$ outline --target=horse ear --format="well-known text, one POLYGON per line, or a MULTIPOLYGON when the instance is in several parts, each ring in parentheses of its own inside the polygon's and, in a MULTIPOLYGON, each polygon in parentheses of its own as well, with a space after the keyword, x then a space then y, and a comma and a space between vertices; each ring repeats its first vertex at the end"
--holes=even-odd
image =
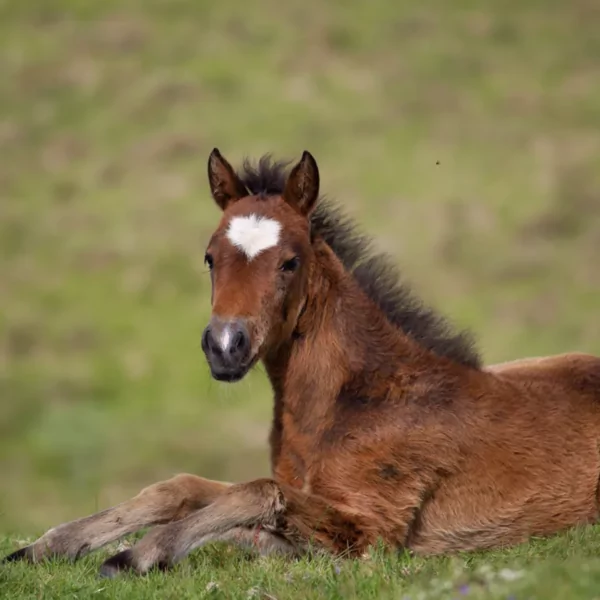
POLYGON ((319 191, 319 172, 317 164, 314 158, 308 151, 304 151, 301 159, 297 165, 293 168, 288 178, 283 195, 284 199, 293 207, 304 216, 308 216, 312 211, 315 206, 319 191))
POLYGON ((208 176, 211 193, 218 206, 223 210, 241 198, 247 196, 248 192, 246 188, 235 172, 231 165, 226 161, 217 148, 214 148, 209 157, 208 164, 208 176))

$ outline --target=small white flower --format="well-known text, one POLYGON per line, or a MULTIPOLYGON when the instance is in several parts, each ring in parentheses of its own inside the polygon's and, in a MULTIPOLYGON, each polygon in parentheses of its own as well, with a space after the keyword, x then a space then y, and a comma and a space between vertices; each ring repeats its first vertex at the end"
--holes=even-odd
POLYGON ((128 549, 132 547, 132 544, 126 541, 123 541, 119 543, 117 547, 117 552, 121 552, 128 549))
POLYGON ((219 585, 217 582, 211 581, 206 585, 205 591, 211 593, 209 592, 215 591, 219 589, 219 585))
POLYGON ((505 581, 514 581, 520 578, 524 575, 524 571, 516 571, 508 568, 504 568, 498 572, 498 576, 505 581))

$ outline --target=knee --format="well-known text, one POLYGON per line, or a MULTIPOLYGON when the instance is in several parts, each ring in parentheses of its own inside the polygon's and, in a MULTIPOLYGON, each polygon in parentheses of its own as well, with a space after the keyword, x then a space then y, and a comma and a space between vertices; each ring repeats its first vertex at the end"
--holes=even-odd
POLYGON ((266 514, 275 516, 285 512, 287 503, 282 490, 278 483, 271 479, 264 478, 232 486, 228 492, 232 497, 248 506, 253 506, 266 514))
POLYGON ((172 519, 185 505, 189 503, 192 497, 192 492, 190 479, 194 476, 185 474, 179 474, 170 479, 155 483, 141 490, 136 498, 145 505, 150 505, 158 512, 164 513, 164 519, 172 519))

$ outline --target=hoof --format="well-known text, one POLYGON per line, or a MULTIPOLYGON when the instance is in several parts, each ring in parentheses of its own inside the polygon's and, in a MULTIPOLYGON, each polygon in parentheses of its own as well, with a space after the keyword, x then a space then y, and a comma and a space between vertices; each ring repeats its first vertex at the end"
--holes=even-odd
POLYGON ((121 572, 135 570, 133 566, 133 554, 131 550, 127 549, 107 559, 100 567, 100 577, 113 578, 120 574, 121 572))
POLYGON ((15 562, 24 560, 30 562, 32 562, 31 558, 31 554, 30 547, 26 546, 10 554, 3 558, 1 562, 4 563, 15 562))

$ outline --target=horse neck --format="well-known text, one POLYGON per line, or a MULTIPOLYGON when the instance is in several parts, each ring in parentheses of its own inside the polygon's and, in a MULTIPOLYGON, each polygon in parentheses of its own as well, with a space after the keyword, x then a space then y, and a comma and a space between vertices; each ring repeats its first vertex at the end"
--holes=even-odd
POLYGON ((369 385, 379 385, 383 379, 391 376, 420 353, 419 346, 390 323, 385 316, 364 293, 351 274, 347 273, 331 249, 323 242, 317 243, 315 264, 308 287, 306 307, 298 322, 298 334, 265 358, 264 364, 275 393, 276 413, 285 409, 291 412, 297 420, 325 423, 333 418, 332 410, 342 389, 350 386, 356 393, 367 394, 369 385))

